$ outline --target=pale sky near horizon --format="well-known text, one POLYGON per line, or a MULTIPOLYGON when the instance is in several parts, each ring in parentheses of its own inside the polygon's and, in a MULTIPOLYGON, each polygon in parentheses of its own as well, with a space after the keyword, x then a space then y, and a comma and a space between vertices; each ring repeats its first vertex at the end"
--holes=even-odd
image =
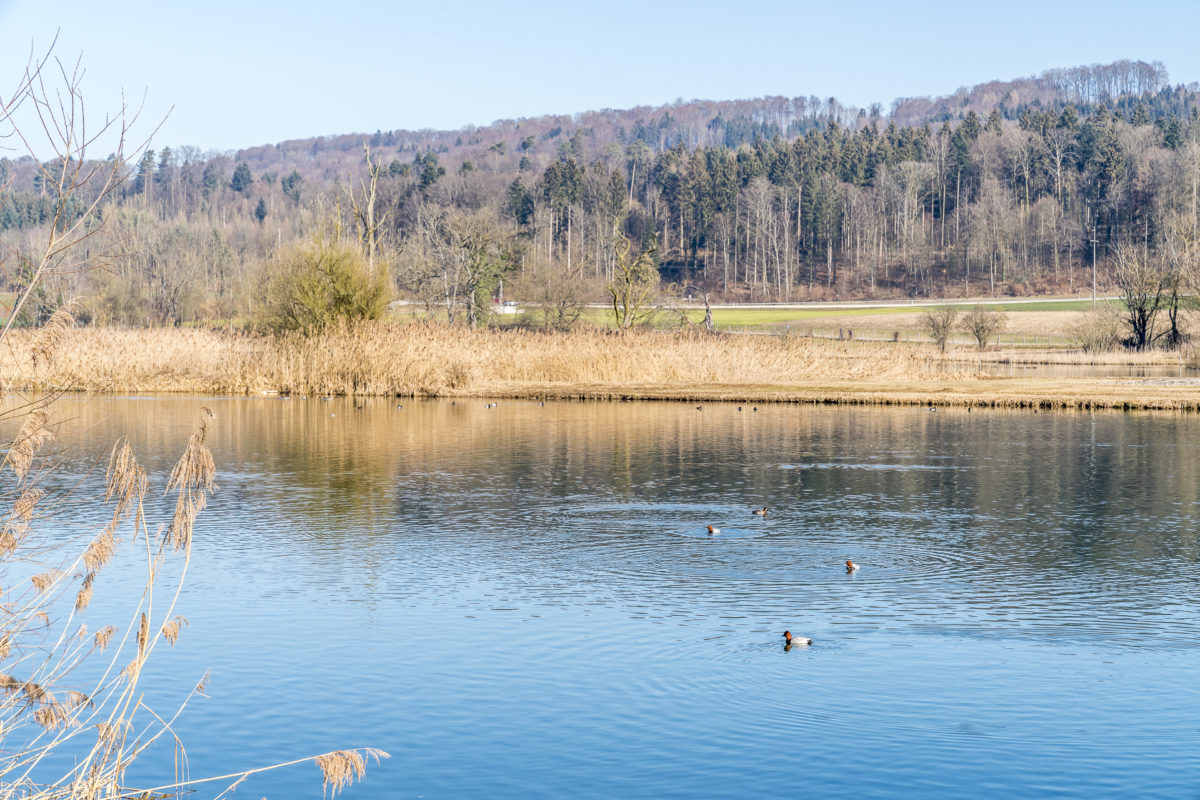
POLYGON ((122 90, 134 100, 146 96, 146 120, 167 119, 154 138, 153 147, 189 145, 222 151, 313 136, 397 129, 452 129, 504 119, 669 103, 679 98, 734 99, 768 95, 837 97, 845 105, 890 104, 896 97, 949 94, 958 87, 1040 73, 1046 69, 1126 59, 1162 60, 1174 84, 1200 81, 1200 48, 1193 42, 1200 6, 1195 0, 1167 0, 1136 5, 1112 0, 1012 0, 1003 4, 928 2, 787 2, 775 0, 743 6, 716 2, 662 3, 615 0, 602 4, 511 1, 446 4, 347 0, 339 4, 213 0, 199 5, 126 0, 111 4, 65 0, 0 0, 0 93, 11 91, 32 47, 43 51, 59 30, 57 57, 86 67, 85 95, 93 114, 115 108, 122 90))

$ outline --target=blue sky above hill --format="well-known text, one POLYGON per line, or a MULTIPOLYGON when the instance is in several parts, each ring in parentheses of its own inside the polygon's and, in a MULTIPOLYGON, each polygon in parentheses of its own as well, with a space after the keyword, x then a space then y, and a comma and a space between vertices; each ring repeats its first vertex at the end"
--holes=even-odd
POLYGON ((88 102, 96 114, 116 107, 122 90, 136 102, 145 94, 147 121, 169 116, 154 138, 154 146, 189 144, 206 149, 230 149, 310 136, 407 128, 456 128, 500 119, 668 103, 678 98, 735 99, 768 95, 836 97, 846 105, 888 104, 898 96, 942 95, 975 83, 1040 73, 1046 69, 1125 59, 1162 60, 1175 84, 1200 80, 1200 51, 1192 40, 1200 8, 1189 0, 1149 3, 1017 0, 1003 4, 925 2, 763 2, 748 6, 717 2, 664 3, 615 1, 602 4, 515 1, 503 3, 261 2, 184 4, 128 0, 115 4, 54 0, 0 0, 0 92, 14 85, 31 47, 42 51, 59 31, 56 55, 70 64, 82 56, 88 102))

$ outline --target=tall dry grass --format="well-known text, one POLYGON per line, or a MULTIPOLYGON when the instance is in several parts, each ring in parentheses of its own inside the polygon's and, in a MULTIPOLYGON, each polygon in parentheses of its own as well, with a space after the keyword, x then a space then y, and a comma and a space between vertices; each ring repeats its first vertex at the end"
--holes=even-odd
MULTIPOLYGON (((934 349, 885 343, 837 342, 799 337, 729 336, 647 331, 614 334, 598 330, 561 333, 514 330, 467 330, 436 325, 375 323, 336 330, 310 337, 261 335, 203 330, 144 330, 76 329, 66 332, 61 359, 51 367, 29 365, 15 372, 21 385, 105 392, 275 392, 305 394, 414 395, 484 394, 521 385, 562 386, 616 385, 639 386, 724 386, 769 387, 816 380, 871 381, 953 379, 971 375, 973 365, 945 360, 934 349)), ((14 336, 12 355, 22 359, 31 344, 14 336)))
POLYGON ((300 395, 473 396, 714 400, 1112 408, 1200 409, 1200 389, 1192 379, 1143 382, 1102 378, 1048 378, 996 374, 995 363, 1164 364, 1160 354, 1136 358, 1075 353, 950 348, 944 355, 928 344, 824 340, 801 337, 710 335, 694 332, 631 331, 624 334, 595 331, 560 333, 517 330, 469 330, 438 325, 369 323, 309 337, 200 330, 68 329, 62 336, 62 357, 52 365, 29 360, 34 338, 15 334, 5 355, 25 360, 13 369, 14 385, 49 392, 73 390, 109 392, 276 393, 300 395))

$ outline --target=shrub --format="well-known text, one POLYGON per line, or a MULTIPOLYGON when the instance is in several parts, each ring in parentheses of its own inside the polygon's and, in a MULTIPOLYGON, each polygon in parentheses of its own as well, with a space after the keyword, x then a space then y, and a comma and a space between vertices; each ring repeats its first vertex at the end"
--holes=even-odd
POLYGON ((1085 353, 1096 353, 1114 350, 1119 346, 1123 333, 1123 322, 1118 312, 1103 308, 1081 313, 1076 321, 1069 326, 1068 331, 1069 335, 1076 339, 1085 353))
POLYGON ((306 245, 286 250, 267 268, 264 287, 265 304, 260 321, 273 330, 295 330, 308 332, 326 329, 339 323, 381 319, 391 298, 386 266, 377 268, 374 274, 367 268, 366 259, 356 247, 343 242, 319 240, 306 245))

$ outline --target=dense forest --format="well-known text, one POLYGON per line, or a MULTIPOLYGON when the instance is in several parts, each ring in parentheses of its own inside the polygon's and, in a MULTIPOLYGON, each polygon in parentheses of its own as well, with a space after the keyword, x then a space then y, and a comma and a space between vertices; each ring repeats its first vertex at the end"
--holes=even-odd
MULTIPOLYGON (((713 300, 769 302, 862 298, 1020 295, 1080 290, 1091 285, 1093 265, 1103 283, 1111 277, 1122 248, 1138 247, 1146 255, 1195 251, 1200 177, 1200 93, 1195 86, 1171 86, 1161 63, 1117 62, 963 89, 948 97, 898 99, 890 110, 846 108, 832 98, 766 98, 744 101, 678 101, 670 106, 498 122, 458 131, 393 131, 288 142, 230 153, 205 153, 195 148, 145 150, 129 167, 129 178, 99 213, 118 246, 104 254, 104 270, 55 275, 49 294, 87 296, 89 317, 100 323, 166 324, 254 318, 280 254, 297 243, 330 238, 355 242, 374 273, 385 274, 396 294, 475 323, 494 301, 512 297, 556 308, 562 323, 582 300, 610 300, 608 290, 636 253, 653 267, 658 288, 676 294, 708 294, 713 300)), ((11 291, 22 282, 22 253, 54 215, 57 199, 35 160, 0 158, 0 237, 11 291)))

